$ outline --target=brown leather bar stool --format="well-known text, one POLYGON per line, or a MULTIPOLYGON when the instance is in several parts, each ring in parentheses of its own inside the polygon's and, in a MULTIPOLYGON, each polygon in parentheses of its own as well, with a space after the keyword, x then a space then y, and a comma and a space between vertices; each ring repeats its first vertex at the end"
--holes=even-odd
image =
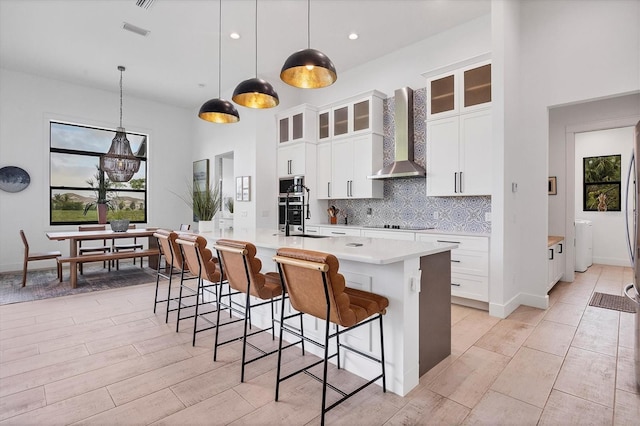
MULTIPOLYGON (((106 239, 103 239, 103 246, 82 246, 82 240, 78 240, 78 254, 81 255, 95 253, 104 253, 111 252, 112 248, 110 244, 109 246, 106 239)), ((82 232, 99 231, 106 231, 106 225, 79 225, 78 230, 82 232)), ((109 272, 111 269, 111 261, 103 261, 103 267, 108 267, 109 272)), ((83 274, 83 263, 78 263, 78 266, 80 274, 83 274)))
POLYGON ((214 246, 217 253, 222 273, 228 281, 229 286, 227 295, 220 294, 219 307, 216 323, 216 334, 214 346, 214 361, 216 361, 218 347, 239 340, 243 342, 241 373, 241 382, 244 381, 245 366, 276 352, 277 349, 266 351, 248 341, 249 337, 265 332, 270 332, 274 340, 275 323, 274 304, 282 294, 282 288, 279 274, 274 272, 261 273, 262 262, 256 256, 256 247, 251 243, 243 241, 219 239, 214 246), (268 304, 271 311, 271 327, 250 331, 251 310, 268 304), (221 327, 235 323, 240 321, 244 321, 243 335, 219 341, 219 331, 221 327), (221 310, 227 310, 231 313, 236 313, 236 318, 220 324, 220 314, 221 310), (247 344, 261 354, 247 361, 247 344), (234 304, 233 295, 244 294, 243 303, 234 304), (262 301, 251 303, 251 296, 262 301))
POLYGON ((280 248, 274 258, 277 263, 284 288, 290 300, 291 306, 298 312, 290 315, 285 315, 285 306, 283 300, 281 314, 280 348, 282 348, 282 334, 286 332, 322 347, 324 351, 324 358, 281 378, 281 367, 282 349, 279 349, 275 398, 277 402, 279 395, 279 387, 281 382, 303 371, 323 383, 321 424, 324 425, 325 413, 367 386, 382 378, 382 390, 386 393, 386 382, 383 337, 383 317, 389 304, 388 298, 376 294, 346 287, 344 275, 338 273, 339 263, 336 257, 332 254, 293 248, 280 248), (381 374, 349 393, 343 391, 327 382, 327 364, 330 359, 336 357, 338 370, 340 368, 340 349, 344 349, 381 364, 381 374), (341 343, 339 337, 353 329, 377 320, 379 321, 380 331, 380 358, 341 343), (325 335, 324 342, 317 342, 290 328, 284 320, 305 314, 325 320, 325 335), (326 402, 327 386, 339 393, 342 397, 327 407, 326 402), (323 376, 319 377, 313 374, 309 369, 323 363, 323 376), (335 337, 336 341, 336 352, 329 355, 329 341, 335 337), (336 330, 331 332, 330 323, 336 324, 336 330))
POLYGON ((165 259, 164 268, 161 264, 161 258, 158 263, 156 285, 154 303, 154 313, 156 313, 156 308, 159 303, 166 303, 165 323, 168 322, 169 313, 178 309, 177 306, 172 309, 171 303, 177 301, 178 297, 171 297, 171 292, 173 276, 181 273, 184 268, 188 269, 184 263, 180 248, 176 242, 178 235, 175 231, 159 229, 153 235, 157 239, 160 252, 160 257, 165 259), (168 279, 168 286, 166 299, 158 300, 158 295, 160 278, 168 279))
POLYGON ((195 345, 196 334, 216 327, 215 322, 207 316, 218 310, 218 285, 222 285, 221 274, 217 267, 217 260, 206 246, 207 240, 200 235, 188 234, 181 234, 175 241, 180 248, 186 268, 182 268, 179 294, 178 299, 176 332, 178 332, 180 321, 190 318, 194 318, 193 339, 191 344, 195 345), (186 308, 194 308, 194 315, 181 316, 182 310, 186 308), (201 305, 209 305, 213 304, 216 308, 205 311, 201 310, 201 305), (198 319, 204 320, 209 325, 198 329, 198 319), (195 302, 188 304, 182 299, 195 298, 195 302), (188 285, 194 278, 197 285, 188 285), (204 296, 208 296, 212 300, 206 300, 204 296), (182 294, 186 291, 187 295, 182 294))

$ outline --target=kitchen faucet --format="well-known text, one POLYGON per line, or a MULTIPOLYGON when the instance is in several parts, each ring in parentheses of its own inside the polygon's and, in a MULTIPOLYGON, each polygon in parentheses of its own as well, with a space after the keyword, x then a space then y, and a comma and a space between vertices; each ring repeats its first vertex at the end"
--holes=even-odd
MULTIPOLYGON (((286 194, 285 207, 285 236, 290 236, 289 221, 289 195, 297 188, 306 190, 307 194, 307 202, 305 205, 304 198, 304 193, 302 196, 302 205, 303 209, 306 205, 306 216, 305 220, 310 220, 310 212, 309 199, 310 189, 306 186, 302 184, 292 184, 287 190, 286 194)), ((305 222, 303 219, 302 224, 302 234, 306 233, 305 232, 305 222)))

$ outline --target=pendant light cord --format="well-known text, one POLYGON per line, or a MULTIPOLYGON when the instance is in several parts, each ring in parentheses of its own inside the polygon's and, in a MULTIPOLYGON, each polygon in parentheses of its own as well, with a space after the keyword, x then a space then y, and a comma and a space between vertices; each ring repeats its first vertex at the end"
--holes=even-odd
POLYGON ((119 65, 118 69, 119 69, 121 74, 120 79, 120 126, 118 127, 122 128, 123 105, 123 75, 124 67, 119 65))
POLYGON ((218 97, 220 100, 221 96, 221 43, 221 33, 222 35, 221 26, 221 18, 222 4, 222 0, 219 0, 219 35, 218 33, 219 39, 218 52, 219 56, 218 61, 218 65, 219 70, 218 75, 218 97))
POLYGON ((310 0, 308 0, 308 4, 307 17, 308 23, 307 27, 308 31, 307 37, 308 35, 308 47, 310 50, 310 0))
POLYGON ((257 0, 255 0, 255 75, 257 79, 257 75, 258 63, 258 4, 257 0))

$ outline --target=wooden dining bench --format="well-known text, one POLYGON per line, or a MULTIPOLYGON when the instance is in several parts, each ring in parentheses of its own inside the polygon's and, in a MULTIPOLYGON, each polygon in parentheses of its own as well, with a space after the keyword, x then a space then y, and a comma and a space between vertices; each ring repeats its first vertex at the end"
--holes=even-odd
POLYGON ((158 249, 154 248, 138 250, 133 251, 113 252, 100 253, 71 257, 73 256, 64 256, 56 258, 59 264, 70 263, 70 283, 72 288, 76 288, 77 284, 77 265, 88 262, 107 261, 153 256, 158 256, 160 253, 158 249))

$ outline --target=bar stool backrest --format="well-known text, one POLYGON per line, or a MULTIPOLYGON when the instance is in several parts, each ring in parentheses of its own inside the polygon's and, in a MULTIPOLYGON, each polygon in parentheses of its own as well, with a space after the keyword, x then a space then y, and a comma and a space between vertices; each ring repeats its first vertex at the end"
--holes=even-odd
POLYGON ((358 322, 355 312, 351 309, 350 298, 345 292, 345 280, 343 275, 338 273, 339 261, 333 254, 293 248, 280 248, 277 252, 276 260, 281 268, 286 290, 294 309, 325 320, 327 319, 327 303, 330 307, 330 321, 344 327, 351 327, 358 322), (281 262, 278 258, 283 258, 281 262))
POLYGON ((249 242, 225 239, 218 239, 214 247, 218 253, 225 277, 228 281, 230 286, 236 291, 247 292, 247 268, 249 277, 249 292, 252 296, 267 300, 273 296, 272 290, 265 287, 266 279, 264 275, 260 271, 262 267, 262 263, 260 259, 255 257, 257 252, 256 246, 249 242), (246 260, 246 269, 245 268, 245 258, 246 260))
POLYGON ((183 260, 180 248, 176 242, 178 235, 177 233, 169 230, 159 229, 155 231, 154 235, 158 240, 163 254, 167 263, 171 265, 179 270, 183 268, 183 260))
POLYGON ((192 274, 199 274, 201 278, 215 283, 220 281, 220 273, 217 269, 217 260, 206 246, 208 241, 203 237, 199 235, 187 234, 181 234, 175 241, 182 250, 182 254, 187 267, 192 274))

